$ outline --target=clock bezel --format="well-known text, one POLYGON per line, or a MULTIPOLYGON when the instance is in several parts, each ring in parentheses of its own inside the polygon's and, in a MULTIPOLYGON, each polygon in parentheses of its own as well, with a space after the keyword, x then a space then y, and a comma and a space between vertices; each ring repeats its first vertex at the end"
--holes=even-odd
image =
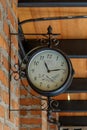
POLYGON ((55 96, 59 94, 64 92, 70 85, 72 81, 73 77, 73 73, 74 73, 72 65, 70 60, 66 54, 62 51, 59 49, 54 48, 42 47, 37 47, 39 48, 34 48, 36 49, 32 50, 28 57, 27 69, 26 70, 27 79, 31 88, 38 93, 44 96, 50 96, 48 97, 53 96, 55 96), (46 91, 47 90, 42 90, 36 87, 31 81, 28 75, 28 68, 29 64, 33 57, 34 56, 38 53, 42 51, 46 51, 44 50, 53 50, 59 53, 64 57, 67 62, 68 68, 68 75, 65 81, 65 82, 62 84, 63 85, 58 88, 54 90, 46 91))

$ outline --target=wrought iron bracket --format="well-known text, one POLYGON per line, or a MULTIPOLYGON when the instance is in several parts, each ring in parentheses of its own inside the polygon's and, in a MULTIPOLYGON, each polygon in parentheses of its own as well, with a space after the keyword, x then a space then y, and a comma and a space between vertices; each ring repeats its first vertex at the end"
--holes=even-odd
MULTIPOLYGON (((26 71, 25 73, 26 68, 26 64, 28 59, 28 55, 29 55, 31 51, 28 52, 21 61, 22 62, 15 63, 13 66, 13 68, 11 64, 12 64, 11 61, 12 63, 11 58, 12 57, 11 54, 12 53, 11 50, 12 44, 11 39, 12 35, 18 35, 16 36, 21 37, 22 35, 22 34, 16 33, 11 33, 10 29, 9 28, 10 40, 9 56, 9 80, 10 78, 9 83, 9 119, 10 117, 10 112, 13 111, 47 111, 47 118, 48 122, 55 124, 59 126, 59 123, 57 119, 56 121, 56 119, 52 117, 52 113, 54 108, 52 107, 57 106, 58 106, 58 102, 57 104, 56 100, 53 100, 48 97, 46 100, 46 98, 42 98, 41 95, 37 96, 36 96, 31 93, 30 92, 23 82, 22 83, 22 78, 26 78, 27 80, 26 75, 26 71), (31 95, 34 100, 37 98, 39 98, 39 99, 44 101, 45 99, 45 103, 40 104, 40 109, 12 109, 11 106, 11 82, 13 76, 14 80, 19 81, 17 80, 21 80, 21 82, 25 90, 31 95)), ((47 38, 46 43, 47 46, 50 47, 51 47, 53 42, 55 45, 56 46, 58 41, 58 43, 60 42, 56 39, 53 39, 52 37, 57 35, 57 36, 60 34, 52 34, 52 28, 50 25, 47 30, 48 30, 47 34, 39 34, 37 35, 42 35, 47 38)), ((44 43, 44 39, 42 39, 41 42, 44 43)), ((31 34, 24 34, 25 35, 33 35, 31 34)), ((35 33, 34 35, 36 35, 35 33)))
POLYGON ((54 124, 58 125, 59 128, 60 124, 58 120, 59 119, 57 119, 52 116, 52 112, 54 112, 55 108, 58 108, 59 104, 57 100, 51 99, 53 98, 48 97, 48 104, 47 117, 48 122, 54 124))
POLYGON ((18 81, 21 77, 25 77, 25 69, 22 67, 20 67, 20 63, 19 62, 14 64, 12 67, 12 35, 19 35, 15 33, 11 33, 10 28, 9 26, 9 42, 10 40, 9 45, 9 55, 8 59, 9 63, 9 119, 10 117, 10 112, 12 111, 16 111, 16 108, 15 110, 11 108, 11 84, 12 78, 13 76, 14 80, 18 81))

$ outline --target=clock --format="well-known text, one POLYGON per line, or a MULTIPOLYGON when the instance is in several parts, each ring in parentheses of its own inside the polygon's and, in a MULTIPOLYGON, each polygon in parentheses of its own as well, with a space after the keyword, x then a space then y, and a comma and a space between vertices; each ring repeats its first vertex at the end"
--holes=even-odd
POLYGON ((30 85, 32 89, 33 89, 38 93, 44 96, 55 96, 65 91, 70 85, 73 78, 73 71, 74 73, 70 60, 67 55, 60 50, 58 49, 45 47, 41 47, 34 50, 28 57, 28 62, 26 71, 27 75, 27 78, 30 85))

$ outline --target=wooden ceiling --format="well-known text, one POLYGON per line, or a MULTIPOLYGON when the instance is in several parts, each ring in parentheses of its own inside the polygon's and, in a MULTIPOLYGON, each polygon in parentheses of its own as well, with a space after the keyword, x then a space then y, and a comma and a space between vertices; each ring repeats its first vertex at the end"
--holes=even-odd
MULTIPOLYGON (((23 33, 47 33, 47 28, 50 24, 51 25, 53 29, 53 33, 60 33, 61 35, 57 37, 60 39, 87 39, 87 18, 83 18, 85 19, 79 19, 61 20, 42 21, 36 22, 31 22, 24 24, 20 25, 22 26, 23 33)), ((47 17, 67 16, 87 15, 87 7, 60 7, 56 6, 58 7, 19 7, 18 10, 18 17, 20 21, 20 22, 27 19, 31 19, 47 17)), ((71 58, 72 63, 75 71, 75 73, 74 77, 77 78, 87 78, 87 58, 71 58)), ((56 96, 55 99, 62 100, 68 100, 68 97, 70 97, 70 100, 87 100, 87 93, 83 92, 85 93, 66 93, 56 96)), ((83 116, 87 115, 87 113, 85 112, 80 112, 75 113, 71 112, 69 113, 60 113, 60 115, 65 116, 71 115, 74 116, 76 115, 83 116)), ((27 39, 41 38, 41 36, 25 36, 26 40, 27 39)), ((81 45, 84 46, 84 43, 81 45)), ((79 49, 79 47, 75 49, 79 49)), ((21 1, 23 0, 19 0, 21 1)))
MULTIPOLYGON (((28 33, 45 33, 47 32, 47 28, 50 24, 51 25, 53 29, 53 33, 58 33, 62 34, 58 37, 64 39, 70 38, 71 39, 87 38, 87 19, 71 19, 69 20, 52 20, 46 21, 34 22, 30 22, 22 25, 23 29, 23 32, 28 33)), ((22 7, 20 8, 19 9, 19 20, 22 21, 28 19, 33 19, 38 18, 49 17, 66 16, 71 16, 82 15, 86 15, 87 13, 87 9, 86 7, 82 8, 84 7, 71 7, 73 8, 67 7, 48 7, 48 8, 43 7, 39 8, 41 7, 35 7, 25 8, 27 7, 23 8, 22 7)), ((29 38, 31 38, 30 35, 29 38)), ((34 38, 33 36, 32 38, 34 38)))

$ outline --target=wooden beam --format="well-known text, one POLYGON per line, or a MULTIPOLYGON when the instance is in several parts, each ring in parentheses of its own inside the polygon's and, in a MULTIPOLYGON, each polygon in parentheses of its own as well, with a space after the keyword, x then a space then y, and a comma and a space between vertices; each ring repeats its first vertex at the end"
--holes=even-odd
POLYGON ((87 5, 87 1, 85 0, 81 1, 83 0, 78 0, 80 1, 76 0, 71 1, 69 0, 65 0, 67 1, 63 0, 32 0, 34 1, 30 0, 18 0, 18 6, 21 7, 86 7, 87 5))
POLYGON ((60 44, 59 44, 58 48, 65 52, 70 58, 87 58, 87 39, 62 39, 64 40, 60 40, 60 44))
POLYGON ((55 102, 55 100, 52 102, 50 102, 50 108, 51 108, 53 112, 87 112, 87 100, 69 100, 71 101, 65 100, 56 100, 55 102), (57 104, 59 105, 56 105, 57 104))
MULTIPOLYGON (((87 39, 59 39, 59 43, 60 42, 57 48, 62 50, 63 51, 71 58, 87 58, 87 39)), ((25 50, 26 53, 35 47, 42 45, 41 44, 39 39, 27 39, 27 40, 23 42, 23 46, 25 50)))
POLYGON ((65 92, 66 93, 84 93, 85 92, 86 94, 87 90, 87 78, 74 78, 71 85, 70 86, 65 92))
POLYGON ((66 127, 71 126, 82 126, 80 127, 85 126, 87 126, 87 116, 60 116, 59 119, 60 125, 61 127, 68 126, 66 127))
MULTIPOLYGON (((74 130, 82 130, 82 128, 78 127, 76 128, 72 129, 74 130)), ((70 130, 69 127, 68 128, 64 128, 61 130, 70 130)))

